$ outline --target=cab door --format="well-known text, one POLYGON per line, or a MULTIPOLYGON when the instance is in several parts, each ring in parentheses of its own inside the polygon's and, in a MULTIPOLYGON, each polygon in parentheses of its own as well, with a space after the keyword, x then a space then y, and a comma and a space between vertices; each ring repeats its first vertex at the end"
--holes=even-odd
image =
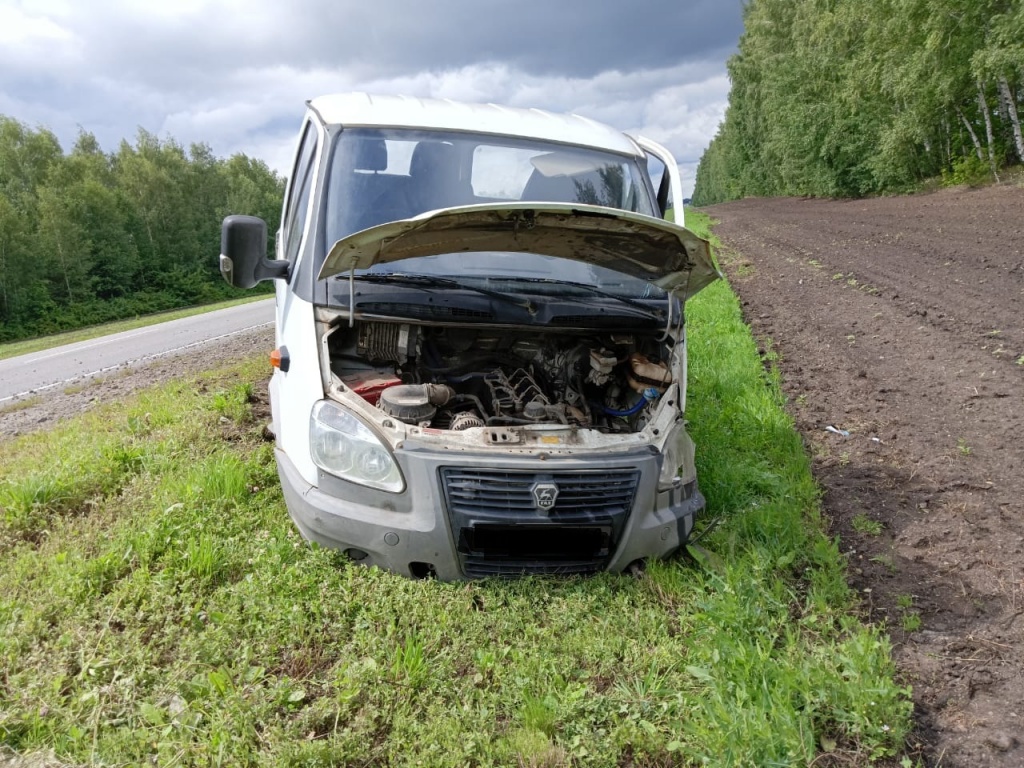
POLYGON ((273 426, 278 448, 284 451, 303 477, 310 483, 316 483, 317 473, 309 453, 309 417, 313 404, 324 396, 314 318, 311 266, 314 256, 318 188, 321 160, 324 155, 325 133, 319 123, 310 116, 306 120, 300 133, 293 169, 286 188, 281 227, 277 234, 277 257, 289 260, 291 280, 276 280, 276 342, 278 349, 287 355, 287 365, 275 370, 270 383, 273 426))

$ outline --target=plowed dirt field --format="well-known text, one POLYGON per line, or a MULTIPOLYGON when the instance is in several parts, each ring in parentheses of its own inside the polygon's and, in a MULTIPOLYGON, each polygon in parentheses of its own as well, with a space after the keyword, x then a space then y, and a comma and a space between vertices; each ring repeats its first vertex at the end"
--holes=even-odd
POLYGON ((780 370, 791 411, 811 453, 828 518, 849 559, 851 576, 871 619, 888 622, 904 677, 913 688, 919 726, 916 736, 928 766, 1024 766, 1024 188, 994 187, 980 190, 954 189, 925 195, 857 201, 753 199, 710 207, 723 247, 719 256, 766 356, 780 370))

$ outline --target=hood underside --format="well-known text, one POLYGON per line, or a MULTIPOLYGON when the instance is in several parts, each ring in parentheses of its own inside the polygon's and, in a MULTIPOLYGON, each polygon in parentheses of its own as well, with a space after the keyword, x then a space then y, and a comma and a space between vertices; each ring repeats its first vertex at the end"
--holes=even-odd
POLYGON ((427 212, 416 217, 372 227, 339 240, 331 248, 318 278, 322 279, 345 272, 419 257, 462 252, 517 252, 541 254, 600 266, 652 283, 685 301, 721 276, 712 259, 707 241, 676 224, 638 214, 597 206, 541 203, 509 203, 467 206, 427 212))

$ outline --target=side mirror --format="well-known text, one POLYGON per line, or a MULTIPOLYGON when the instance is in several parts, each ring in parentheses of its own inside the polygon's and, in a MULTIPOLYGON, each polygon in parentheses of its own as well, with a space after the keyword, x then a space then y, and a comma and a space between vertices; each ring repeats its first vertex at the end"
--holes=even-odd
POLYGON ((247 289, 264 280, 271 279, 288 279, 290 264, 285 260, 270 260, 266 258, 267 248, 267 224, 258 217, 239 215, 230 215, 223 220, 222 229, 221 252, 219 262, 221 274, 228 283, 236 287, 247 289))

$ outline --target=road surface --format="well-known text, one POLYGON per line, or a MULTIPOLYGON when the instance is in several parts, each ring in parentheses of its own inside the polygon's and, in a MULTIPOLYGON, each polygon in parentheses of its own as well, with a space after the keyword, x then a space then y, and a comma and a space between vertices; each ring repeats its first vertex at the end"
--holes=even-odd
POLYGON ((122 368, 141 365, 155 359, 214 344, 227 338, 259 328, 272 326, 274 319, 274 299, 268 299, 192 316, 7 359, 0 361, 0 403, 66 386, 74 382, 122 368))

